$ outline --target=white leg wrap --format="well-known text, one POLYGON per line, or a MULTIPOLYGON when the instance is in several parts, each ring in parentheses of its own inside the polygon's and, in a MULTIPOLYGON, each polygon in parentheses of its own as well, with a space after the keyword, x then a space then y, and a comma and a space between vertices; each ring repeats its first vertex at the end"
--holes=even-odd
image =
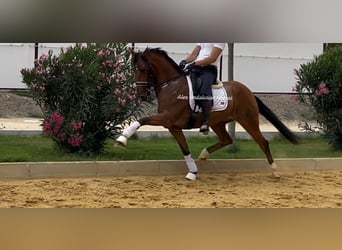
POLYGON ((138 121, 135 121, 127 128, 123 131, 122 135, 121 135, 115 140, 120 144, 121 144, 125 146, 127 145, 128 138, 130 138, 136 131, 141 125, 138 121))
POLYGON ((198 170, 197 166, 190 153, 189 155, 185 156, 184 157, 185 160, 188 168, 190 172, 196 173, 198 170))
POLYGON ((188 154, 190 155, 184 156, 184 158, 186 162, 186 164, 190 172, 195 173, 197 173, 198 169, 196 164, 191 155, 192 154, 188 154))
POLYGON ((123 131, 122 135, 123 135, 128 138, 130 138, 136 131, 141 125, 138 121, 133 122, 128 128, 127 128, 123 131))
POLYGON ((205 160, 209 158, 209 153, 206 148, 202 150, 198 158, 200 160, 205 160))

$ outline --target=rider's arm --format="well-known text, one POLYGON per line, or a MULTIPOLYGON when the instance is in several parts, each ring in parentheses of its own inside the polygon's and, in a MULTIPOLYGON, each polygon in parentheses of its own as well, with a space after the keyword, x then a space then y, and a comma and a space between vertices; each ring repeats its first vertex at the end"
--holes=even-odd
POLYGON ((196 45, 192 52, 185 58, 186 63, 190 63, 194 61, 197 57, 201 49, 202 48, 198 45, 196 45))
POLYGON ((195 61, 195 64, 199 66, 205 66, 215 62, 220 55, 222 51, 222 49, 217 47, 213 47, 211 53, 209 57, 208 55, 208 57, 201 60, 195 61))

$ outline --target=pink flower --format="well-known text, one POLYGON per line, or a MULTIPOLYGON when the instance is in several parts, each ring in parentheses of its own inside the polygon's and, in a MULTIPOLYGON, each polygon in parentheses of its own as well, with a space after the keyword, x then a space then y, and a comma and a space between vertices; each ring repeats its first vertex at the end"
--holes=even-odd
POLYGON ((40 66, 37 66, 35 69, 35 70, 37 74, 42 74, 46 72, 45 69, 40 66))
POLYGON ((53 129, 54 134, 58 134, 58 133, 60 130, 65 119, 64 117, 60 115, 58 111, 55 111, 52 115, 50 119, 50 122, 55 124, 53 129))
POLYGON ((97 55, 102 56, 106 55, 105 54, 103 50, 99 50, 101 51, 98 51, 97 55))
POLYGON ((72 127, 74 131, 77 131, 81 129, 83 125, 84 124, 80 121, 81 122, 72 122, 72 127))
POLYGON ((126 80, 126 77, 124 73, 123 72, 119 74, 118 73, 118 78, 121 80, 126 80))
POLYGON ((114 62, 113 61, 108 59, 109 60, 107 60, 103 62, 102 61, 102 66, 112 68, 114 67, 114 62))
POLYGON ((49 57, 47 54, 43 54, 40 56, 40 60, 43 61, 47 60, 49 57))
POLYGON ((316 90, 316 95, 318 96, 322 95, 325 95, 329 93, 329 89, 327 88, 326 84, 322 82, 319 86, 319 88, 320 89, 316 90))
POLYGON ((123 106, 127 105, 126 104, 126 99, 124 99, 119 97, 118 100, 119 103, 123 106))
POLYGON ((122 67, 123 69, 124 64, 122 63, 117 63, 114 65, 115 69, 113 69, 117 72, 121 71, 122 67))
POLYGON ((98 51, 97 55, 102 56, 109 56, 111 53, 111 51, 107 49, 108 50, 102 50, 98 51))
POLYGON ((57 112, 59 111, 55 111, 51 116, 49 120, 50 121, 44 121, 43 128, 44 132, 49 136, 51 136, 52 132, 56 135, 58 134, 60 130, 65 119, 57 112))
POLYGON ((83 139, 83 135, 77 135, 76 137, 72 137, 68 139, 68 142, 71 146, 76 147, 80 146, 81 142, 82 144, 83 139))
POLYGON ((118 88, 117 87, 114 91, 114 94, 119 95, 121 92, 122 91, 118 88))
POLYGON ((49 137, 51 134, 52 126, 51 122, 50 122, 46 120, 45 119, 43 126, 43 130, 49 137))

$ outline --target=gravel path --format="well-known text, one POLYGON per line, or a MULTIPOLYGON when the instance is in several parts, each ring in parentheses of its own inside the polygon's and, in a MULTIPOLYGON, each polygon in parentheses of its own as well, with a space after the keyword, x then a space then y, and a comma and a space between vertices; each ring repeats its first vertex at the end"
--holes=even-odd
MULTIPOLYGON (((273 110, 276 115, 284 122, 291 121, 306 121, 312 118, 310 115, 312 113, 309 108, 293 100, 293 96, 288 94, 257 94, 266 105, 273 110)), ((32 117, 37 118, 41 117, 41 109, 35 103, 32 98, 20 96, 11 92, 4 90, 0 91, 0 118, 23 118, 32 117)), ((261 122, 263 121, 263 117, 261 117, 261 122)))

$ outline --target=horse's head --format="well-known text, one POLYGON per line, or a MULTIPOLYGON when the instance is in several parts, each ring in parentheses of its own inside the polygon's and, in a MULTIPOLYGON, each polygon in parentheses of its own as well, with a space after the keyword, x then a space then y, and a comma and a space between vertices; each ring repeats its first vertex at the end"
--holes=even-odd
POLYGON ((168 56, 167 52, 158 48, 154 48, 152 49, 148 48, 143 52, 133 52, 133 59, 135 78, 137 82, 137 92, 140 97, 147 97, 150 92, 152 86, 158 93, 158 90, 168 85, 169 82, 177 78, 183 74, 183 73, 177 64, 168 56))
POLYGON ((146 58, 144 57, 142 52, 136 52, 132 50, 131 51, 131 52, 133 56, 134 76, 136 81, 137 95, 137 96, 141 98, 141 100, 146 101, 151 96, 151 92, 153 77, 151 66, 149 64, 146 58))

